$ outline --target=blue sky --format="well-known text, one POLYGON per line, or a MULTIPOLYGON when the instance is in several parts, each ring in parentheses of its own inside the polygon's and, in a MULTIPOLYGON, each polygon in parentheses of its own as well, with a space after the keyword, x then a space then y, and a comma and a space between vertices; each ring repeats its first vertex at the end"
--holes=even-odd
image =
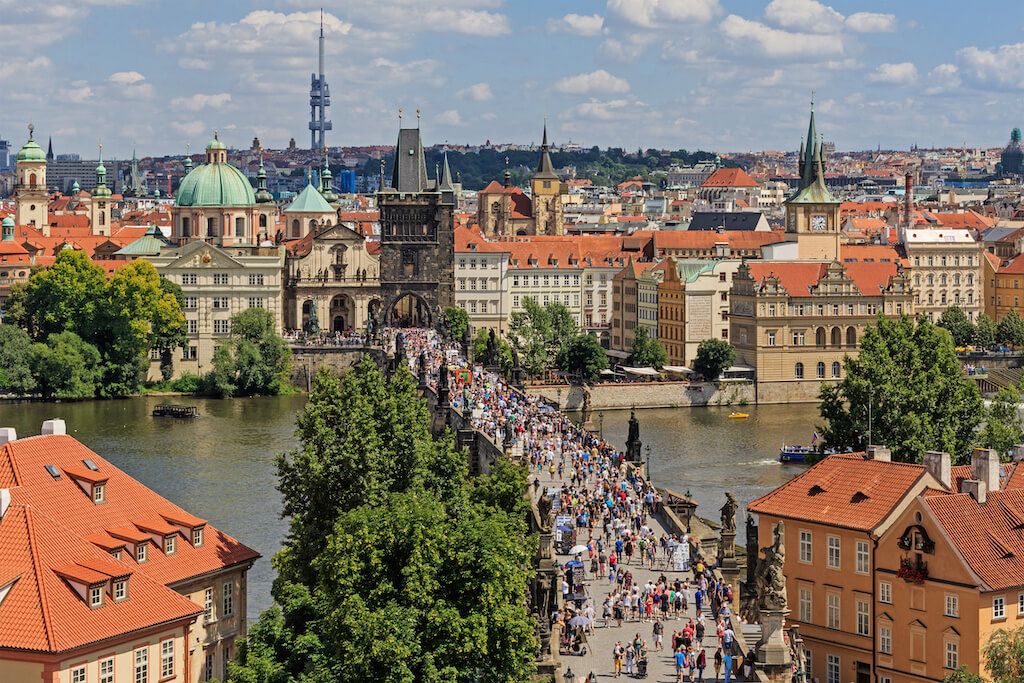
POLYGON ((142 157, 204 146, 216 127, 230 146, 245 146, 258 134, 267 147, 283 147, 291 136, 308 145, 308 86, 315 65, 320 6, 326 10, 327 77, 332 89, 333 145, 386 144, 395 140, 400 106, 410 121, 419 107, 426 142, 537 142, 545 114, 554 141, 573 140, 585 145, 716 149, 723 152, 796 148, 804 131, 812 89, 821 132, 841 149, 930 145, 1002 145, 1015 125, 1024 127, 1024 17, 1019 0, 967 3, 936 0, 821 2, 814 0, 356 0, 47 0, 0 0, 0 84, 5 102, 0 111, 0 135, 20 146, 32 120, 42 141, 52 135, 56 150, 92 155, 101 136, 108 156, 128 156, 134 143, 142 157))

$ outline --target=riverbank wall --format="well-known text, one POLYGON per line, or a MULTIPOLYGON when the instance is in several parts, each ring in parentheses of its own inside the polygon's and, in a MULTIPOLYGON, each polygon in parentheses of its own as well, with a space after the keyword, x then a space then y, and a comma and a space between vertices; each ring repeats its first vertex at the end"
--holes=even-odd
POLYGON ((335 375, 342 376, 352 367, 359 362, 364 355, 368 354, 383 368, 386 361, 386 355, 380 347, 292 346, 291 371, 290 378, 292 385, 302 391, 309 391, 312 385, 312 381, 320 367, 326 367, 335 375))
POLYGON ((607 410, 639 408, 666 408, 717 405, 741 406, 756 403, 755 387, 751 382, 696 383, 680 382, 643 382, 644 383, 599 384, 587 387, 564 385, 533 385, 527 387, 527 392, 541 397, 560 410, 571 412, 583 410, 585 391, 590 394, 589 410, 607 410))

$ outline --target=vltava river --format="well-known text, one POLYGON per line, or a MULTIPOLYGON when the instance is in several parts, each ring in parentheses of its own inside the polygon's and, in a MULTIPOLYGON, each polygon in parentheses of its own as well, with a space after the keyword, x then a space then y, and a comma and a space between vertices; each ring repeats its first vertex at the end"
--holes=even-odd
MULTIPOLYGON (((69 433, 139 481, 263 554, 249 574, 249 619, 253 620, 271 604, 270 588, 273 576, 270 559, 280 546, 288 525, 280 517, 280 496, 276 488, 275 454, 296 447, 295 418, 307 399, 303 394, 279 397, 223 400, 177 397, 173 399, 143 398, 75 403, 0 403, 0 426, 14 426, 21 437, 38 434, 43 420, 58 416, 66 420, 69 433), (198 405, 201 417, 192 421, 150 417, 153 406, 162 401, 198 405)), ((784 438, 789 443, 809 443, 817 418, 815 405, 788 405, 738 408, 751 416, 746 420, 730 420, 727 416, 735 407, 686 408, 639 411, 641 441, 650 446, 653 481, 684 494, 688 489, 700 505, 698 515, 717 520, 725 489, 733 492, 742 506, 795 475, 802 467, 777 463, 777 454, 784 438)), ((627 433, 628 411, 605 411, 604 436, 623 449, 627 433)), ((599 419, 595 413, 592 426, 597 430, 599 419)), ((737 526, 742 539, 742 515, 737 526)))

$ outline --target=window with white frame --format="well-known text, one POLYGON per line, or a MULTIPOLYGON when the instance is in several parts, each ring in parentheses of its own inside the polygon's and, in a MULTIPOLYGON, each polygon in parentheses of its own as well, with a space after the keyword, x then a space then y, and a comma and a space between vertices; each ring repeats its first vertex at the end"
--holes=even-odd
POLYGON ((891 626, 880 626, 878 631, 879 639, 879 653, 892 655, 892 631, 891 626))
POLYGON ((148 648, 140 648, 134 651, 134 663, 135 683, 149 683, 148 664, 148 648))
POLYGON ((187 325, 188 333, 194 335, 198 333, 198 320, 194 319, 187 320, 187 325))
POLYGON ((86 667, 81 665, 80 667, 76 667, 71 670, 71 683, 86 683, 86 667))
POLYGON ((811 563, 813 558, 812 549, 812 535, 810 531, 801 530, 799 539, 800 553, 800 561, 806 563, 811 563))
POLYGON ((198 298, 194 296, 190 296, 188 297, 184 297, 184 309, 196 309, 198 306, 198 298))
POLYGON ((870 572, 870 560, 869 545, 867 541, 862 541, 858 540, 856 544, 856 571, 862 574, 866 574, 870 572))
POLYGON ((211 587, 204 590, 204 622, 213 622, 213 605, 214 589, 211 587))
POLYGON ((799 610, 800 620, 804 622, 811 623, 813 618, 812 615, 812 591, 808 588, 801 587, 799 590, 799 610))
POLYGON ((887 604, 892 604, 892 586, 891 582, 885 581, 881 581, 879 584, 879 602, 887 604))
POLYGON ((182 285, 197 285, 197 274, 193 273, 183 273, 181 277, 182 281, 182 285))
POLYGON ((229 333, 229 320, 216 319, 213 321, 214 325, 214 333, 219 334, 225 334, 229 333))
POLYGON ((248 297, 248 308, 264 308, 264 299, 261 297, 248 297))
POLYGON ((992 617, 994 619, 1000 619, 1005 618, 1005 598, 1000 596, 993 598, 992 617))
POLYGON ((831 629, 840 629, 840 598, 839 594, 833 593, 829 593, 827 597, 827 626, 831 629))
POLYGON ((219 286, 227 285, 229 282, 229 277, 227 273, 213 273, 213 284, 219 286))
POLYGON ((176 549, 176 534, 168 534, 164 540, 164 549, 165 555, 170 555, 175 553, 176 549))
POLYGON ((90 598, 90 607, 94 608, 102 606, 103 602, 103 586, 91 587, 89 592, 90 598))
POLYGON ((1024 616, 1024 593, 1020 593, 1018 596, 1018 616, 1024 616))
POLYGON ((945 668, 950 669, 954 669, 958 668, 958 643, 953 641, 946 641, 945 646, 945 668))
POLYGON ((248 278, 250 286, 264 286, 264 274, 249 274, 248 278))
POLYGON ((101 483, 98 483, 93 485, 93 499, 95 503, 100 503, 105 502, 105 484, 101 483))
POLYGON ((127 598, 127 581, 123 579, 114 582, 114 599, 119 602, 127 598))
POLYGON ((829 568, 840 569, 840 538, 836 536, 828 536, 828 550, 827 563, 829 568))
POLYGON ((958 604, 958 596, 951 594, 945 594, 945 616, 950 617, 958 617, 959 613, 958 604))
POLYGON ((136 561, 139 563, 144 563, 147 559, 147 542, 142 542, 137 545, 136 550, 136 561))
POLYGON ((856 600, 857 624, 857 634, 863 636, 870 636, 870 610, 869 603, 865 600, 856 600))
POLYGON ((193 541, 193 546, 198 547, 203 545, 203 527, 199 527, 194 529, 192 535, 193 541))
POLYGON ((812 665, 813 663, 812 650, 804 648, 805 675, 805 680, 811 681, 813 680, 812 665))
POLYGON ((99 661, 98 671, 99 669, 99 683, 114 683, 114 667, 115 661, 112 657, 99 661))
POLYGON ((213 297, 213 309, 227 309, 229 306, 229 302, 228 297, 213 297))
POLYGON ((840 657, 830 654, 827 657, 827 678, 826 683, 841 683, 840 668, 840 657))
POLYGON ((174 676, 175 665, 174 658, 174 641, 170 639, 161 642, 161 678, 169 678, 174 676))
POLYGON ((223 610, 222 611, 223 616, 229 616, 233 615, 233 602, 234 594, 233 587, 233 582, 229 581, 223 584, 222 599, 223 610))

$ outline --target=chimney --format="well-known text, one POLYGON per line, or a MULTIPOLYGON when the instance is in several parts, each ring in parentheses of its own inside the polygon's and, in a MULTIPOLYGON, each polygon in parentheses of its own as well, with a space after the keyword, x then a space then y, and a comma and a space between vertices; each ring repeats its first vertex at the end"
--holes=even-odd
POLYGON ((17 440, 16 430, 12 427, 5 427, 0 429, 0 446, 8 442, 17 440))
POLYGON ((960 493, 968 493, 980 504, 985 504, 987 500, 987 492, 985 482, 974 479, 966 479, 961 481, 960 493))
POLYGON ((1024 461, 1024 444, 1019 444, 1012 447, 1012 462, 1019 462, 1024 461))
POLYGON ((996 451, 992 449, 976 448, 972 454, 971 465, 971 478, 983 482, 988 492, 998 491, 1000 487, 1000 462, 996 451))
POLYGON ((949 453, 936 451, 926 451, 923 455, 923 464, 928 472, 931 474, 947 489, 951 487, 951 462, 949 453))
POLYGON ((878 445, 869 445, 867 448, 867 459, 871 460, 887 462, 891 462, 891 450, 885 447, 878 445))
POLYGON ((64 420, 59 418, 53 418, 43 422, 41 433, 43 435, 66 435, 66 424, 64 420))
POLYGON ((909 173, 905 173, 905 223, 908 228, 912 227, 913 194, 913 176, 909 173))
POLYGON ((10 505, 11 499, 10 489, 2 488, 4 489, 0 489, 0 520, 1 522, 10 505))

